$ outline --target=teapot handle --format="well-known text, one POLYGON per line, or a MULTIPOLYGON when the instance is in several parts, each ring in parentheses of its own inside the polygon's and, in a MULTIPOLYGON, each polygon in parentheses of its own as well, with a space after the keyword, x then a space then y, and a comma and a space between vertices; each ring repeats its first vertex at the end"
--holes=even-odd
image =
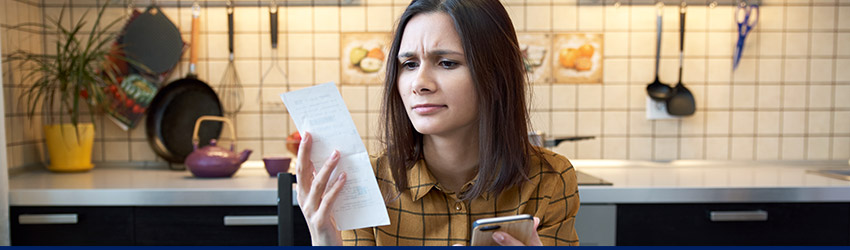
POLYGON ((194 128, 192 140, 194 150, 197 149, 200 140, 199 139, 198 133, 200 125, 203 121, 219 121, 225 123, 229 129, 233 142, 231 145, 231 151, 234 149, 236 138, 235 132, 230 119, 224 117, 216 116, 202 116, 197 119, 194 128))

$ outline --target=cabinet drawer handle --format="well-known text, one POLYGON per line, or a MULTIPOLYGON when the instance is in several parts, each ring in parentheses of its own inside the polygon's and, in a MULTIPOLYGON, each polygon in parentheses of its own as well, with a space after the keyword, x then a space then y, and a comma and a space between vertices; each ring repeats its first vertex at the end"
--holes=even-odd
POLYGON ((768 212, 763 210, 756 210, 752 211, 710 211, 710 220, 714 222, 729 221, 767 221, 768 217, 768 212))
POLYGON ((19 224, 31 224, 29 225, 38 224, 78 224, 78 214, 22 214, 18 216, 19 224))
POLYGON ((228 215, 224 217, 224 225, 227 226, 269 226, 278 224, 278 216, 276 215, 245 216, 228 215))

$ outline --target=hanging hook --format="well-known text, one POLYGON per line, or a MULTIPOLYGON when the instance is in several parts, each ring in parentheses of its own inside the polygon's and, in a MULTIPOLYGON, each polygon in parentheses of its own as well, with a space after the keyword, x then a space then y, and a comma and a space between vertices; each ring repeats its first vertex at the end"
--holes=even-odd
POLYGON ((276 0, 272 0, 270 4, 270 13, 277 13, 278 11, 278 5, 276 0))
POLYGON ((619 0, 615 2, 613 6, 616 8, 619 8, 621 6, 621 2, 619 0))
POLYGON ((231 0, 227 0, 226 3, 226 10, 228 14, 232 14, 234 10, 233 2, 231 0))
POLYGON ((718 5, 717 1, 715 0, 713 1, 709 4, 709 7, 713 9, 714 8, 718 5))

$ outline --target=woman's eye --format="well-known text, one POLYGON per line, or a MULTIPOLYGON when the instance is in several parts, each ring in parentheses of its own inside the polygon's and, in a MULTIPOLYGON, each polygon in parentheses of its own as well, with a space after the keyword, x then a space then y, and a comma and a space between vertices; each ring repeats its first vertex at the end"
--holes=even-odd
POLYGON ((452 69, 457 67, 458 63, 450 61, 441 61, 440 60, 439 65, 446 69, 452 69))
POLYGON ((410 70, 414 69, 419 66, 419 64, 415 62, 407 61, 409 62, 404 62, 402 65, 403 68, 406 69, 410 70))

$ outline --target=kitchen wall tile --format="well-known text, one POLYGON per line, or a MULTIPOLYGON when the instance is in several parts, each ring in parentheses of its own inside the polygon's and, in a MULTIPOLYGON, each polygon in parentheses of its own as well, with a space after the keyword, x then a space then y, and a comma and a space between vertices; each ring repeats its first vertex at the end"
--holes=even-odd
POLYGON ((684 62, 682 79, 686 84, 699 83, 706 83, 706 61, 703 59, 685 59, 684 62))
MULTIPOLYGON (((708 55, 715 56, 732 56, 737 41, 737 37, 732 36, 737 33, 727 32, 713 32, 708 34, 708 44, 711 46, 708 46, 708 55)), ((752 49, 752 47, 749 48, 752 49)))
POLYGON ((850 85, 835 85, 834 94, 834 107, 839 108, 850 108, 850 98, 845 98, 850 95, 850 85))
POLYGON ((732 87, 732 93, 731 91, 732 99, 732 109, 751 109, 755 108, 756 92, 756 86, 752 85, 736 85, 732 87))
POLYGON ((332 6, 316 6, 314 8, 313 19, 314 31, 319 32, 338 32, 340 29, 340 7, 332 6))
POLYGON ((577 123, 576 118, 576 112, 568 111, 556 111, 552 113, 552 134, 555 136, 572 136, 577 135, 576 126, 577 123))
POLYGON ((577 30, 578 24, 577 13, 577 7, 573 5, 554 5, 552 8, 552 23, 553 31, 573 31, 577 30))
POLYGON ((733 135, 742 135, 751 136, 755 134, 755 111, 733 111, 732 114, 732 131, 731 131, 733 135))
MULTIPOLYGON (((242 86, 257 86, 260 82, 260 80, 262 73, 260 69, 260 61, 256 60, 238 60, 234 62, 234 66, 241 82, 242 86)), ((224 74, 223 72, 220 72, 221 75, 214 77, 209 83, 215 86, 219 86, 223 82, 224 74)), ((215 71, 211 71, 211 73, 215 71)))
POLYGON ((343 32, 366 32, 366 8, 361 6, 341 6, 340 9, 340 30, 343 32))
POLYGON ((656 138, 654 142, 654 160, 662 160, 660 161, 677 159, 679 158, 678 151, 679 146, 679 142, 677 138, 656 138))
POLYGON ((367 113, 355 112, 356 113, 351 113, 351 116, 354 123, 357 131, 359 135, 363 138, 365 138, 369 137, 369 131, 370 133, 369 125, 367 117, 368 115, 367 113))
POLYGON ((537 131, 542 131, 547 134, 551 134, 552 130, 550 124, 551 118, 551 114, 548 112, 537 111, 533 111, 528 115, 530 115, 529 120, 530 118, 532 128, 537 131))
POLYGON ((551 10, 550 6, 546 5, 534 5, 532 6, 527 6, 526 10, 528 15, 525 17, 527 18, 526 22, 527 30, 530 31, 547 31, 551 30, 552 26, 551 10))
POLYGON ((731 6, 719 6, 708 10, 707 14, 708 16, 708 26, 709 30, 718 31, 731 31, 736 29, 737 27, 734 20, 734 8, 731 6))
POLYGON ((591 111, 578 111, 577 114, 578 125, 577 130, 578 135, 597 135, 601 134, 601 127, 602 117, 601 112, 591 111))
POLYGON ((314 15, 312 7, 293 7, 291 6, 286 8, 287 28, 289 32, 308 32, 313 30, 313 15, 314 15))
POLYGON ((631 110, 646 110, 646 99, 648 96, 646 90, 646 85, 649 83, 642 83, 638 84, 630 85, 628 90, 629 108, 631 110))
MULTIPOLYGON (((315 44, 313 53, 315 57, 322 58, 340 58, 340 43, 339 41, 340 37, 339 33, 315 33, 314 38, 315 44)), ((306 49, 304 48, 298 48, 301 49, 306 49)))
POLYGON ((256 34, 234 34, 234 57, 239 58, 249 58, 251 59, 259 57, 259 42, 256 38, 256 34))
MULTIPOLYGON (((236 115, 235 125, 236 137, 240 139, 240 140, 245 139, 253 140, 261 137, 260 120, 260 114, 244 114, 240 113, 236 115)), ((223 132, 223 136, 228 136, 229 133, 223 132)))
POLYGON ((299 85, 311 85, 315 83, 313 80, 314 72, 312 60, 290 60, 288 64, 288 69, 287 73, 290 84, 299 85))
POLYGON ((710 85, 706 87, 707 89, 707 108, 730 108, 730 86, 726 85, 710 85))
POLYGON ((622 111, 608 111, 603 114, 603 133, 606 135, 612 135, 623 136, 628 135, 628 112, 622 111))
MULTIPOLYGON (((850 71, 846 70, 837 70, 835 73, 835 81, 840 82, 850 82, 850 71)), ((835 68, 838 69, 846 69, 850 68, 850 59, 837 59, 836 62, 835 68)))
POLYGON ((775 135, 779 134, 780 122, 780 112, 776 111, 759 111, 757 114, 756 126, 758 135, 775 135))
POLYGON ((785 20, 785 28, 789 30, 805 30, 809 28, 810 22, 810 6, 790 6, 786 8, 786 12, 787 16, 785 20))
POLYGON ((604 61, 603 82, 606 84, 627 83, 628 81, 629 64, 627 59, 608 59, 604 61))
POLYGON ((756 82, 757 66, 757 59, 742 58, 739 64, 737 69, 733 69, 733 80, 737 83, 752 83, 756 82))
POLYGON ((810 85, 809 88, 809 108, 822 108, 827 109, 833 105, 832 96, 833 86, 827 85, 810 85))
POLYGON ((529 4, 551 4, 552 2, 552 0, 526 0, 526 3, 529 4))
MULTIPOLYGON (((630 44, 630 55, 634 57, 637 56, 643 56, 647 57, 652 56, 653 60, 656 53, 656 37, 657 37, 655 32, 631 32, 629 46, 630 44)), ((654 60, 653 62, 653 69, 654 67, 654 60)), ((663 40, 662 43, 663 46, 663 40)))
POLYGON ((263 140, 268 140, 274 138, 281 139, 281 138, 285 139, 289 135, 288 131, 289 115, 287 114, 263 114, 262 119, 262 135, 263 140))
POLYGON ((838 8, 838 29, 843 30, 850 29, 850 6, 843 6, 838 8))
POLYGON ((576 142, 577 152, 577 159, 601 159, 601 144, 599 140, 584 140, 576 142))
POLYGON ((835 111, 833 118, 833 132, 837 134, 847 135, 850 134, 850 111, 835 111))
POLYGON ((577 85, 553 85, 552 90, 552 108, 558 110, 569 109, 573 109, 577 107, 577 85))
POLYGON ((603 109, 628 109, 628 96, 629 86, 623 85, 606 85, 602 88, 603 90, 604 102, 603 109))
POLYGON ((315 60, 315 73, 314 80, 315 78, 315 83, 319 84, 320 83, 331 82, 340 83, 340 65, 338 60, 315 60))
POLYGON ((630 80, 632 83, 647 84, 651 83, 655 76, 655 63, 654 59, 638 59, 632 58, 629 72, 630 74, 630 80))
POLYGON ((368 86, 367 91, 367 107, 368 111, 372 112, 376 112, 380 110, 384 92, 383 91, 383 86, 368 86))
POLYGON ((680 152, 679 159, 704 159, 704 137, 684 137, 680 139, 680 152))
POLYGON ((728 160, 729 156, 730 138, 726 137, 707 137, 706 140, 706 159, 711 160, 728 160))
POLYGON ((833 72, 833 64, 834 60, 830 59, 811 59, 810 64, 810 71, 811 73, 808 79, 812 82, 831 82, 833 78, 834 73, 833 72))
MULTIPOLYGON (((206 26, 202 31, 211 32, 222 32, 226 33, 228 26, 227 20, 227 16, 225 8, 203 8, 199 17, 202 27, 206 26)), ((144 11, 140 6, 139 11, 144 11)))
POLYGON ((551 108, 551 85, 536 85, 531 87, 530 91, 527 92, 527 98, 530 103, 529 108, 533 110, 549 111, 551 108))
POLYGON ((754 155, 753 151, 754 147, 754 137, 731 137, 731 148, 730 153, 731 151, 730 159, 735 160, 754 160, 754 155))
POLYGON ((679 63, 678 59, 668 59, 662 58, 660 64, 659 77, 663 83, 668 83, 672 86, 674 86, 678 79, 678 69, 679 63))
POLYGON ((780 107, 780 103, 782 91, 781 86, 775 85, 761 85, 757 87, 758 99, 758 108, 767 109, 777 109, 780 107))
POLYGON ((706 120, 707 121, 706 128, 706 133, 709 135, 728 135, 730 131, 730 112, 726 111, 706 111, 707 115, 706 120))
POLYGON ((628 30, 630 25, 630 9, 628 8, 610 6, 606 6, 604 15, 605 19, 604 22, 606 30, 628 30))
POLYGON ((828 135, 830 132, 832 123, 831 111, 810 111, 807 118, 808 122, 807 131, 809 135, 828 135))
POLYGON ((380 138, 381 134, 381 127, 382 121, 379 119, 380 115, 379 113, 368 113, 367 116, 367 122, 368 128, 367 126, 368 136, 371 138, 375 139, 380 138))
POLYGON ((246 150, 252 150, 250 157, 249 155, 249 160, 262 160, 262 156, 264 154, 262 146, 262 142, 258 140, 240 140, 236 147, 236 151, 239 152, 246 150))
POLYGON ((313 49, 314 41, 313 34, 306 33, 291 33, 287 36, 288 40, 288 49, 290 52, 289 57, 294 58, 309 58, 313 57, 313 49))
POLYGON ((366 13, 367 31, 372 32, 391 32, 393 27, 394 21, 397 17, 392 16, 392 6, 367 6, 366 13))
POLYGON ((656 10, 654 6, 638 5, 632 5, 631 10, 630 20, 631 30, 642 30, 647 31, 656 29, 656 10))
POLYGON ((729 84, 730 80, 732 65, 731 59, 708 59, 708 77, 707 82, 711 84, 729 84))
POLYGON ((681 118, 681 134, 684 136, 703 136, 705 133, 705 112, 700 112, 702 113, 697 113, 689 117, 681 118))
POLYGON ((602 100, 602 85, 578 85, 578 110, 597 110, 601 108, 602 100))
MULTIPOLYGON (((603 37, 604 41, 604 52, 603 52, 605 56, 629 56, 629 37, 630 33, 626 32, 606 32, 603 37)), ((605 64, 612 60, 618 60, 616 59, 605 59, 605 64)), ((606 65, 604 73, 607 73, 609 68, 606 65)))
POLYGON ((600 31, 604 28, 603 21, 604 23, 603 14, 603 7, 599 6, 578 6, 578 29, 582 31, 600 31))
POLYGON ((259 38, 260 46, 260 54, 264 60, 272 61, 270 59, 276 56, 280 60, 288 56, 288 39, 282 32, 279 36, 277 49, 276 53, 274 48, 272 48, 271 42, 271 38, 270 34, 260 34, 259 38))
MULTIPOLYGON (((784 33, 780 32, 759 32, 752 35, 758 35, 761 42, 759 49, 759 54, 762 56, 780 56, 784 54, 785 50, 783 49, 786 40, 784 33)), ((745 50, 747 49, 745 46, 745 50)))
MULTIPOLYGON (((227 34, 208 34, 200 36, 206 38, 206 49, 199 49, 199 51, 206 51, 206 56, 201 56, 204 54, 198 53, 199 60, 208 59, 215 59, 226 60, 229 58, 228 45, 228 41, 227 34)), ((183 53, 186 57, 190 56, 190 53, 183 53)), ((189 43, 190 39, 183 39, 189 43)), ((203 44, 199 43, 199 46, 204 46, 203 44)))
MULTIPOLYGON (((129 133, 125 131, 112 122, 107 122, 105 126, 103 126, 104 132, 104 138, 109 139, 128 139, 129 137, 129 133)), ((22 119, 20 122, 19 124, 23 123, 22 119)), ((22 134, 22 131, 18 132, 22 134)))
POLYGON ((850 158, 850 137, 844 136, 839 137, 833 137, 832 145, 831 150, 832 160, 842 160, 850 158))
MULTIPOLYGON (((706 56, 707 46, 706 47, 708 33, 704 32, 694 31, 687 31, 685 39, 685 49, 684 53, 686 57, 702 56, 706 56)), ((675 48, 678 53, 678 44, 674 44, 675 48)))
POLYGON ((783 87, 783 108, 805 108, 806 106, 807 90, 807 86, 801 85, 787 85, 783 87))
POLYGON ((782 148, 780 157, 784 160, 804 160, 806 151, 804 150, 805 144, 804 137, 789 137, 787 136, 782 138, 780 142, 782 148))
MULTIPOLYGON (((261 94, 261 98, 254 100, 249 98, 256 96, 257 92, 246 92, 246 96, 250 99, 245 103, 257 103, 251 105, 259 105, 264 112, 279 112, 281 113, 286 111, 285 106, 280 98, 280 94, 287 92, 287 87, 263 87, 261 94)), ((292 91, 297 90, 293 88, 292 91)))
POLYGON ((804 32, 790 32, 785 34, 785 55, 789 57, 803 57, 809 54, 808 47, 809 49, 809 37, 808 33, 804 32))
POLYGON ((646 120, 645 111, 629 111, 629 131, 631 136, 646 136, 650 135, 653 131, 653 121, 646 120))
POLYGON ((779 159, 779 144, 780 138, 776 137, 756 137, 756 160, 764 160, 779 159))
POLYGON ((107 141, 103 142, 104 148, 104 161, 126 161, 130 160, 129 153, 130 148, 129 147, 129 142, 125 141, 107 141))
POLYGON ((294 159, 295 155, 288 151, 286 147, 286 143, 285 139, 280 139, 276 140, 263 140, 262 145, 262 155, 259 155, 259 153, 252 152, 252 155, 258 154, 256 157, 262 158, 271 156, 276 157, 290 157, 294 159))
POLYGON ((830 31, 835 28, 835 21, 836 23, 835 14, 836 14, 835 7, 831 6, 813 6, 812 9, 812 24, 811 26, 813 30, 828 30, 830 31))
POLYGON ((784 71, 785 75, 784 77, 786 82, 804 82, 808 80, 808 71, 809 67, 807 59, 786 59, 784 65, 784 71))
POLYGON ((799 135, 805 133, 806 129, 805 128, 806 124, 805 121, 805 112, 799 111, 783 111, 782 114, 783 123, 782 124, 782 131, 783 135, 799 135))
POLYGON ((602 137, 602 154, 601 158, 606 159, 627 159, 628 141, 626 137, 602 137))
MULTIPOLYGON (((708 8, 697 7, 693 6, 689 6, 687 10, 686 19, 686 31, 688 32, 687 36, 691 36, 690 31, 705 31, 707 28, 707 14, 708 8)), ((691 38, 687 38, 687 40, 691 38)))
POLYGON ((130 143, 130 161, 156 161, 157 156, 152 149, 149 144, 145 141, 135 141, 130 143))
POLYGON ((653 156, 653 145, 652 138, 648 137, 641 137, 633 136, 629 138, 629 159, 634 160, 651 160, 653 156))
POLYGON ((516 31, 525 31, 525 7, 521 4, 506 4, 505 7, 514 25, 516 31))

